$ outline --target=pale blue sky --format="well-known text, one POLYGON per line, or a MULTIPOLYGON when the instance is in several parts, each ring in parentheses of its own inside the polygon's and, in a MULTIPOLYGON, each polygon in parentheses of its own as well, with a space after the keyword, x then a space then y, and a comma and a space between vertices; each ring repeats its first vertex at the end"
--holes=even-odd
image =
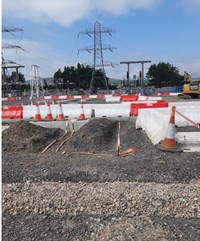
MULTIPOLYGON (((64 66, 76 65, 78 62, 82 63, 93 64, 93 55, 87 52, 81 52, 77 55, 79 48, 93 44, 93 39, 86 35, 82 35, 77 39, 78 33, 87 28, 92 28, 95 22, 99 21, 103 27, 107 27, 117 31, 111 36, 104 34, 102 37, 103 44, 111 45, 118 48, 112 52, 104 51, 104 62, 112 62, 116 64, 115 68, 109 67, 105 68, 108 77, 121 78, 126 77, 127 66, 119 63, 123 61, 151 60, 153 63, 164 62, 168 62, 174 65, 180 70, 180 74, 183 74, 185 70, 194 77, 200 77, 200 0, 94 0, 2 0, 2 27, 9 28, 11 27, 22 28, 24 32, 2 33, 2 43, 19 45, 26 50, 6 49, 3 52, 5 58, 26 66, 21 71, 29 80, 30 72, 30 64, 36 64, 40 66, 41 77, 51 77, 55 71, 59 69, 63 70, 64 66)), ((130 76, 138 75, 141 67, 140 65, 131 65, 130 72, 130 76)), ((150 65, 145 66, 145 72, 150 65)))

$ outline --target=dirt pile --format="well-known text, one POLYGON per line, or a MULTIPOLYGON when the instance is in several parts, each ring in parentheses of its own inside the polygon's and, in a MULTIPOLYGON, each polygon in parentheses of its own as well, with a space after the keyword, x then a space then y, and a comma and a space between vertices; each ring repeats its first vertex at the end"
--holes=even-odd
POLYGON ((55 128, 50 129, 44 128, 40 126, 37 126, 28 122, 22 120, 11 124, 10 128, 7 129, 3 131, 2 136, 2 147, 3 151, 13 151, 34 152, 38 152, 40 151, 54 139, 62 135, 63 131, 59 129, 53 129, 55 128))
POLYGON ((71 139, 67 142, 66 147, 81 151, 92 151, 96 152, 105 151, 111 150, 115 148, 117 135, 118 127, 118 122, 116 121, 109 120, 105 118, 101 118, 99 119, 95 119, 91 120, 74 134, 71 139))
MULTIPOLYGON (((119 121, 121 126, 120 137, 121 142, 120 145, 122 149, 126 149, 136 145, 140 146, 143 142, 144 137, 141 130, 137 131, 134 126, 133 122, 130 120, 118 120, 103 118, 97 119, 92 119, 70 137, 70 133, 59 141, 49 149, 47 153, 55 153, 56 148, 64 141, 68 139, 65 143, 60 149, 60 153, 64 151, 67 153, 76 152, 112 153, 116 152, 117 137, 119 129, 119 121)), ((45 128, 23 121, 20 121, 11 125, 9 129, 3 131, 2 138, 3 147, 3 151, 16 152, 14 151, 27 152, 38 152, 45 148, 53 140, 59 139, 64 133, 61 129, 45 128)))
MULTIPOLYGON (((81 128, 71 137, 67 136, 68 139, 59 151, 68 154, 72 152, 82 152, 103 153, 112 154, 116 153, 117 136, 119 129, 119 122, 120 124, 120 147, 122 151, 131 147, 137 147, 143 145, 144 139, 147 137, 143 135, 143 131, 139 130, 136 130, 132 119, 127 120, 125 119, 114 119, 100 118, 98 119, 92 119, 81 128)), ((59 144, 59 143, 49 150, 49 153, 54 153, 56 148, 59 144)))

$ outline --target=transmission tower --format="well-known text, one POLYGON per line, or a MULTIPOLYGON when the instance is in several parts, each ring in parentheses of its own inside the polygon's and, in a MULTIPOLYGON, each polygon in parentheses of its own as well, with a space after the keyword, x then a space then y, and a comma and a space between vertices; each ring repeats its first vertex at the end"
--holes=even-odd
POLYGON ((91 53, 93 50, 94 55, 93 56, 93 67, 91 80, 90 85, 90 90, 92 93, 94 86, 94 84, 97 79, 100 79, 105 86, 108 91, 108 83, 107 83, 105 71, 104 66, 114 66, 111 64, 104 64, 103 55, 103 50, 109 50, 112 52, 116 48, 109 45, 103 45, 102 42, 102 34, 107 33, 111 36, 113 31, 114 33, 114 30, 107 28, 101 27, 101 24, 97 21, 95 23, 93 28, 87 29, 78 33, 78 38, 80 34, 86 34, 91 37, 93 36, 94 40, 94 42, 93 47, 89 46, 84 47, 80 49, 79 48, 78 54, 80 50, 81 51, 87 51, 91 53), (102 78, 97 75, 97 69, 98 69, 101 68, 103 77, 102 78))
MULTIPOLYGON (((18 88, 19 86, 20 88, 19 77, 19 68, 24 68, 25 66, 20 65, 13 61, 8 60, 6 61, 3 56, 3 51, 2 54, 2 79, 3 91, 11 91, 11 83, 7 82, 7 80, 6 76, 10 75, 9 74, 8 69, 15 69, 16 73, 16 78, 14 82, 15 82, 15 84, 19 85, 18 88)), ((26 51, 20 47, 21 46, 15 45, 10 44, 2 43, 2 49, 20 49, 24 51, 26 51)), ((17 28, 8 28, 2 27, 2 33, 7 32, 13 35, 15 35, 11 32, 22 31, 23 31, 23 29, 17 28)))
POLYGON ((31 77, 30 84, 31 92, 31 96, 30 98, 32 99, 37 98, 35 99, 39 99, 40 95, 43 95, 44 93, 43 87, 43 83, 42 79, 39 74, 39 66, 35 65, 31 65, 31 77))

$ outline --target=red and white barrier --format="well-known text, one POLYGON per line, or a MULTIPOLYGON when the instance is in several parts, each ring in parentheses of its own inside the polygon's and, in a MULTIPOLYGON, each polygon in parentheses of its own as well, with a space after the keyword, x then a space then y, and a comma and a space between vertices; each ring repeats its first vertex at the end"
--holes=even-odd
POLYGON ((164 108, 168 107, 168 103, 167 103, 163 100, 159 100, 157 101, 153 101, 141 102, 137 102, 131 103, 130 117, 131 116, 138 116, 138 110, 140 109, 155 108, 164 108))
POLYGON ((5 97, 7 98, 2 98, 2 101, 14 101, 21 100, 21 97, 5 97))
POLYGON ((21 106, 3 106, 2 109, 2 119, 23 119, 23 107, 21 106))

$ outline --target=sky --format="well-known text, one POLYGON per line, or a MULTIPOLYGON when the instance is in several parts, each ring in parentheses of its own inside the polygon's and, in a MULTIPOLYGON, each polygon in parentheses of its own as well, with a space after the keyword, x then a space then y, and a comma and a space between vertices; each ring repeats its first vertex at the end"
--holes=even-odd
MULTIPOLYGON (((157 64, 160 62, 167 62, 178 68, 181 75, 186 71, 194 78, 200 77, 200 0, 91 0, 2 0, 2 28, 12 28, 23 29, 23 31, 8 32, 2 32, 2 46, 13 45, 19 46, 21 48, 3 49, 3 55, 4 59, 13 61, 26 67, 20 69, 20 72, 25 75, 26 80, 30 80, 30 75, 31 65, 35 64, 39 66, 40 77, 44 78, 51 77, 60 68, 62 72, 65 66, 75 66, 79 63, 93 65, 93 52, 83 51, 78 51, 88 46, 92 48, 94 45, 94 35, 84 34, 87 29, 93 30, 94 24, 98 21, 102 28, 109 28, 113 34, 102 33, 101 38, 103 46, 112 46, 114 51, 106 50, 103 51, 103 58, 105 65, 112 63, 113 66, 104 66, 107 77, 121 79, 126 78, 127 65, 119 62, 132 61, 151 60, 151 63, 145 64, 145 75, 151 64, 157 64)), ((130 79, 135 75, 138 76, 141 69, 141 64, 130 64, 130 79)))

